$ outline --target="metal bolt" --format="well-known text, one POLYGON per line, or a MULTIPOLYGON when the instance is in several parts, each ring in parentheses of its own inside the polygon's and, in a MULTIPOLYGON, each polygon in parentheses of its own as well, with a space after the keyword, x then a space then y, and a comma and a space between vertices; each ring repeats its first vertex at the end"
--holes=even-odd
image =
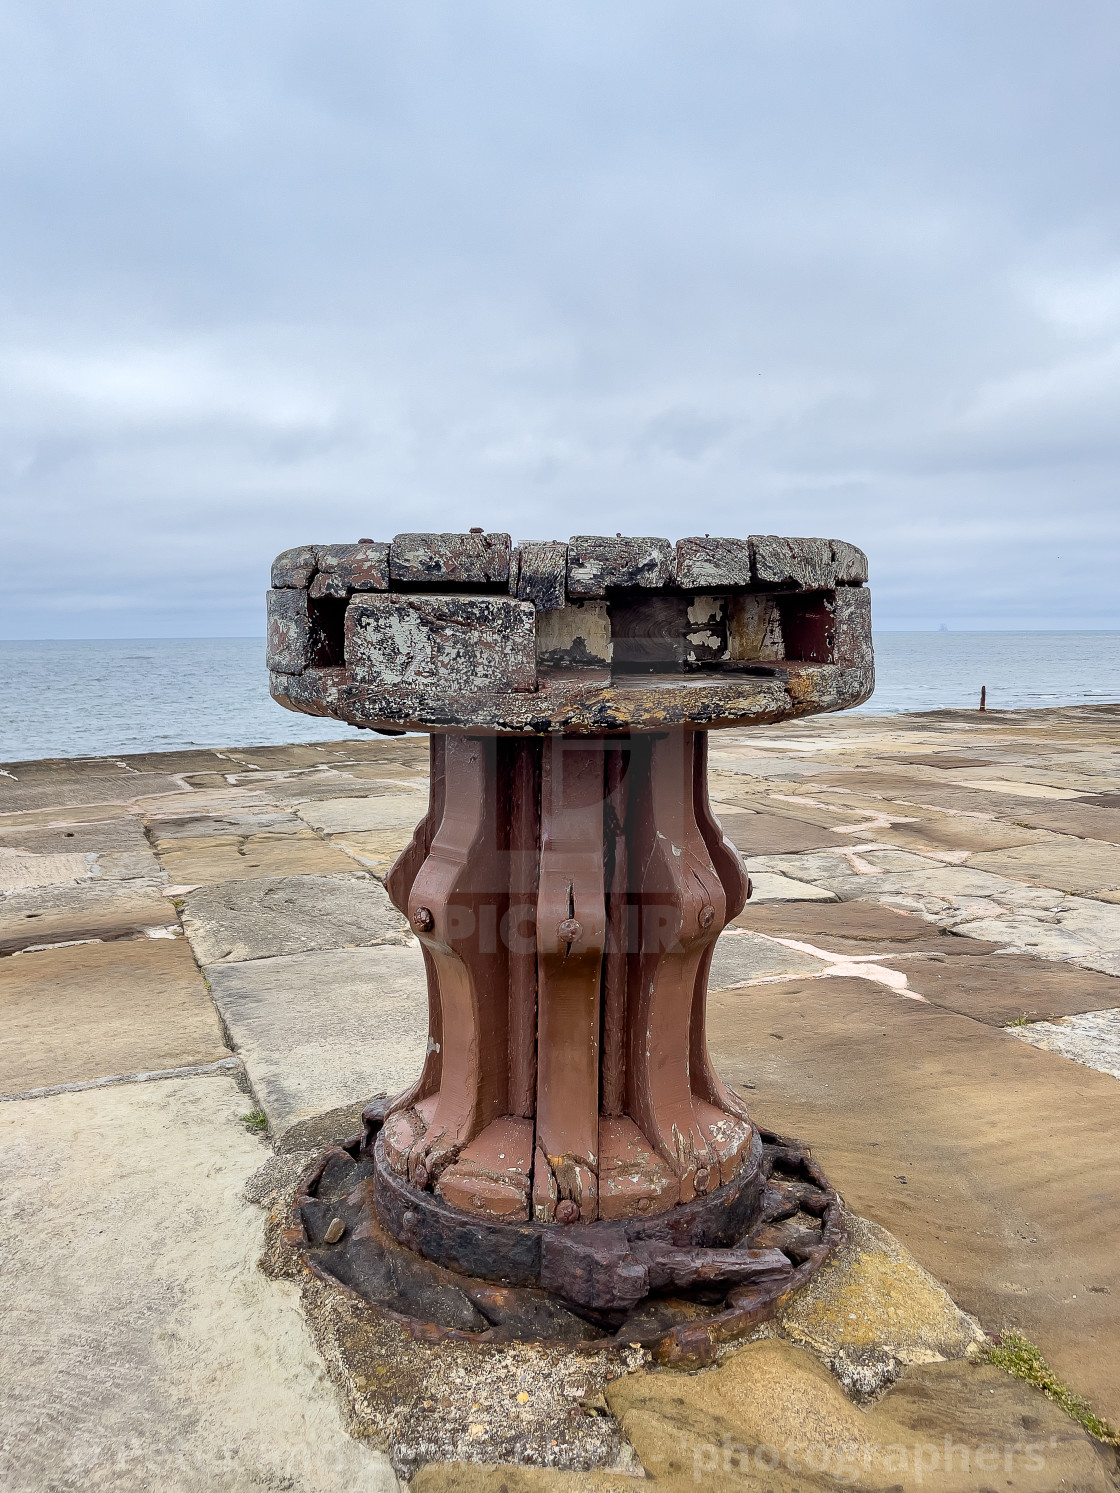
POLYGON ((470 527, 470 533, 478 535, 482 534, 485 530, 481 527, 470 527))
POLYGON ((583 932, 581 924, 575 918, 569 918, 561 921, 557 928, 557 936, 559 941, 569 943, 577 942, 581 937, 583 932))
POLYGON ((580 1210, 577 1204, 569 1199, 563 1199, 558 1203, 555 1213, 556 1222, 562 1225, 572 1224, 578 1221, 580 1216, 580 1210))
POLYGON ((698 915, 698 919, 700 927, 705 929, 710 927, 715 918, 715 909, 711 905, 705 904, 700 909, 698 915))
POLYGON ((342 1219, 336 1217, 330 1223, 324 1235, 324 1242, 329 1245, 333 1245, 341 1239, 345 1231, 345 1224, 342 1219))
POLYGON ((695 1175, 695 1188, 698 1193, 705 1193, 708 1189, 710 1178, 710 1174, 708 1169, 704 1167, 699 1167, 695 1175))
POLYGON ((423 906, 416 908, 412 916, 412 925, 419 932, 428 932, 434 927, 434 916, 430 909, 423 906))
POLYGON ((746 896, 745 900, 750 900, 753 893, 753 885, 748 875, 746 885, 746 896))
POLYGON ((427 1168, 422 1164, 416 1168, 413 1180, 416 1187, 420 1190, 426 1190, 430 1179, 427 1168))

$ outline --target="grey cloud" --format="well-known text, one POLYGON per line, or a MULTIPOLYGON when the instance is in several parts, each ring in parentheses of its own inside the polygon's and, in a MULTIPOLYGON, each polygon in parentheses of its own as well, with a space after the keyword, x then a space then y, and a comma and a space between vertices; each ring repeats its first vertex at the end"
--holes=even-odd
POLYGON ((0 187, 6 207, 0 254, 0 498, 6 571, 0 631, 9 636, 259 633, 267 560, 290 542, 476 523, 539 537, 592 530, 828 533, 868 549, 881 624, 1114 626, 1120 448, 1120 228, 1115 188, 1120 122, 1113 68, 1120 18, 1110 0, 1088 0, 1073 13, 1032 1, 754 5, 630 0, 611 6, 380 2, 117 5, 0 4, 0 187))

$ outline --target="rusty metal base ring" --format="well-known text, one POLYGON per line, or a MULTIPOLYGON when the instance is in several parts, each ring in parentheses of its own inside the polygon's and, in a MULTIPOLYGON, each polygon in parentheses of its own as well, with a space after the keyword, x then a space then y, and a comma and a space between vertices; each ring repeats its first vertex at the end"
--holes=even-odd
MULTIPOLYGON (((618 1225, 543 1226, 540 1232, 559 1247, 560 1270, 547 1267, 550 1245, 537 1249, 539 1285, 481 1279, 430 1260, 393 1235, 402 1232, 422 1249, 433 1245, 431 1194, 421 1194, 388 1171, 370 1135, 359 1134, 328 1150, 298 1184, 287 1239, 315 1275, 350 1292, 402 1325, 417 1340, 435 1342, 451 1339, 484 1344, 543 1340, 595 1352, 640 1342, 662 1364, 694 1368, 712 1361, 720 1345, 748 1334, 808 1281, 844 1237, 838 1196, 801 1143, 761 1130, 762 1152, 752 1185, 736 1192, 728 1216, 739 1213, 740 1227, 722 1247, 689 1249, 687 1220, 642 1238, 618 1225), (414 1209, 402 1207, 412 1193, 426 1200, 428 1223, 422 1228, 414 1209)), ((479 1219, 438 1203, 438 1212, 458 1224, 458 1248, 469 1230, 479 1234, 479 1219)), ((511 1246, 531 1225, 493 1226, 509 1233, 511 1246)), ((522 1268, 505 1272, 526 1279, 524 1239, 520 1241, 522 1268)))

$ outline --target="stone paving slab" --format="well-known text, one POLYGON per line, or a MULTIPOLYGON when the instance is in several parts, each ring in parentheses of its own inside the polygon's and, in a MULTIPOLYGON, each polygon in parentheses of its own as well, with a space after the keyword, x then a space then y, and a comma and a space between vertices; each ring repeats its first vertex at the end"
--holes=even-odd
POLYGON ((715 1062, 727 1079, 748 1086, 747 1101, 759 1121, 805 1141, 850 1208, 889 1229, 991 1333, 1017 1327, 1038 1344, 1058 1373, 1114 1424, 1120 1419, 1120 1337, 1116 1332, 1115 1300, 1120 1293, 1120 1176, 1115 1139, 1120 1123, 1120 1087, 1114 1079, 1017 1041, 1015 1037, 933 1005, 914 1002, 858 978, 761 984, 739 992, 714 992, 709 999, 709 1039, 715 1062))
POLYGON ((826 961, 802 952, 788 949, 777 943, 744 930, 731 928, 721 935, 716 945, 709 974, 709 988, 727 989, 762 978, 768 978, 784 974, 819 973, 828 967, 826 961))
POLYGON ((818 903, 782 906, 756 905, 754 897, 732 924, 771 936, 807 942, 833 952, 867 955, 883 952, 924 952, 975 956, 984 952, 986 947, 977 940, 959 938, 937 929, 915 914, 897 911, 873 902, 818 903))
POLYGON ((924 818, 914 824, 893 824, 876 832, 876 838, 917 852, 966 851, 974 862, 976 853, 1008 850, 1020 846, 1029 846, 1045 839, 1045 832, 1008 825, 998 821, 941 816, 924 818))
POLYGON ((1120 1008, 1068 1016, 1052 1022, 1041 1022, 1014 1029, 1012 1034, 1034 1046, 1070 1059, 1120 1080, 1120 1008))
POLYGON ((717 816, 727 836, 742 855, 770 855, 813 850, 838 844, 847 844, 848 838, 827 829, 796 818, 758 812, 726 811, 720 806, 717 810, 717 816))
POLYGON ((40 944, 83 939, 112 939, 175 923, 175 910, 164 894, 164 881, 134 879, 125 881, 106 880, 41 887, 9 893, 0 900, 0 954, 40 944))
POLYGON ((1090 840, 1103 841, 1120 846, 1120 810, 1085 805, 1083 801, 1071 801, 1058 805, 1042 805, 1024 806, 1015 816, 1018 822, 1025 826, 1090 840))
POLYGON ((326 843, 311 830, 295 834, 253 834, 241 836, 212 836, 163 842, 159 846, 159 859, 175 884, 205 884, 280 876, 345 874, 354 870, 353 861, 340 849, 326 843))
POLYGON ((5 1180, 0 1206, 0 1285, 5 1303, 0 1341, 0 1484, 11 1493, 76 1488, 98 1493, 127 1489, 190 1493, 395 1493, 397 1483, 383 1453, 350 1437, 299 1310, 295 1288, 265 1279, 256 1264, 260 1249, 260 1213, 240 1197, 244 1180, 267 1152, 239 1121, 250 1103, 228 1077, 154 1082, 0 1105, 0 1170, 5 1180))
POLYGON ((1120 1005, 1120 981, 1112 976, 1025 955, 1001 953, 964 959, 943 960, 937 955, 909 959, 894 966, 905 971, 911 989, 937 1005, 994 1026, 1004 1026, 1025 1017, 1033 1022, 1091 1011, 1102 1011, 1120 1005))
POLYGON ((207 1064, 230 1057, 214 1007, 185 940, 143 938, 52 949, 0 959, 0 1095, 133 1073, 207 1064))
POLYGON ((1081 894, 1120 889, 1120 846, 1092 840, 1059 839, 1055 837, 1032 845, 973 855, 969 862, 970 866, 1022 880, 1038 886, 1052 887, 1071 894, 1081 894))
POLYGON ((839 900, 831 890, 786 875, 756 870, 748 863, 748 869, 752 884, 752 904, 759 905, 768 903, 805 902, 834 902, 839 900))
POLYGON ((274 1129, 282 1130, 305 1118, 380 1093, 395 1093, 414 1080, 421 1068, 427 1035, 427 990, 423 960, 418 944, 339 949, 204 967, 215 1000, 237 1050, 245 1062, 255 1092, 274 1129))
POLYGON ((426 783, 423 791, 380 795, 367 798, 328 799, 299 805, 296 811, 304 821, 315 829, 329 835, 349 834, 367 831, 406 830, 410 833, 427 810, 426 783))
POLYGON ((193 891, 184 897, 182 921, 196 958, 203 965, 254 960, 317 950, 414 942, 408 923, 393 907, 381 883, 366 873, 354 871, 345 876, 298 876, 230 882, 193 891))

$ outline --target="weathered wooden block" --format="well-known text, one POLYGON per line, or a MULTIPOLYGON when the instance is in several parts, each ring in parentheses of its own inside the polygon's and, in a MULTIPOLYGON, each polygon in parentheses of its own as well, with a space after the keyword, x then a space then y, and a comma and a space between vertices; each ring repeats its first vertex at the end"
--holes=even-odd
POLYGON ((664 587, 670 583, 673 573, 673 547, 667 539, 644 537, 572 536, 568 544, 567 595, 573 597, 599 597, 611 589, 664 587))
POLYGON ((870 591, 864 588, 849 585, 838 587, 833 601, 834 615, 833 661, 842 667, 874 670, 870 591))
POLYGON ((797 587, 808 590, 826 590, 838 585, 857 585, 867 580, 867 562, 865 554, 855 546, 842 541, 817 538, 789 538, 772 535, 755 535, 749 537, 752 577, 755 583, 797 587))
POLYGON ((561 542, 547 541, 543 542, 524 542, 514 550, 516 577, 511 574, 511 590, 520 600, 532 602, 539 612, 546 612, 561 609, 566 605, 566 587, 568 546, 561 542))
POLYGON ((749 543, 746 539, 691 536, 678 541, 675 548, 675 583, 684 590, 717 589, 750 585, 752 580, 749 543))
POLYGON ((389 568, 391 583, 399 587, 476 586, 509 586, 511 543, 509 534, 498 533, 406 533, 395 536, 390 547, 389 568))
POLYGON ((476 696, 481 691, 530 691, 536 689, 535 615, 533 605, 507 597, 436 594, 355 594, 346 611, 345 660, 356 680, 382 688, 421 688, 443 694, 476 696))
POLYGON ((370 541, 360 541, 356 543, 320 546, 318 550, 318 571, 310 587, 312 599, 327 596, 345 599, 355 591, 387 591, 389 587, 389 544, 370 541))
POLYGON ((276 557, 271 568, 271 584, 273 588, 304 588, 308 586, 317 566, 317 546, 301 546, 284 551, 276 557))
POLYGON ((612 629, 606 601, 598 599, 572 601, 561 609, 536 613, 537 640, 536 647, 538 662, 545 666, 565 668, 609 668, 612 658, 612 629))
POLYGON ((269 671, 285 674, 299 675, 311 664, 311 627, 308 592, 302 589, 273 589, 267 593, 267 631, 266 660, 269 671))

